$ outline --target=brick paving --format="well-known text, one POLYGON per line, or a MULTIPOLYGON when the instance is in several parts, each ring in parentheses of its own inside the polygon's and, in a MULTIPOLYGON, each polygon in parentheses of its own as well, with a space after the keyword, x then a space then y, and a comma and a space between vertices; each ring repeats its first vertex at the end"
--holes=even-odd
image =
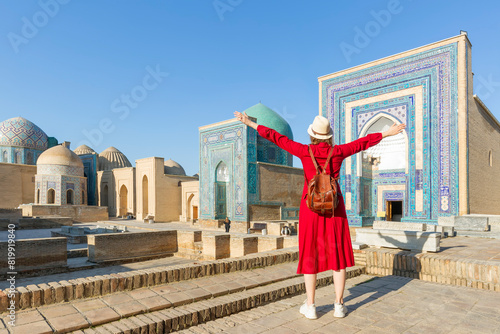
POLYGON ((480 291, 472 288, 451 286, 394 276, 377 277, 362 275, 347 281, 345 303, 349 310, 348 316, 340 319, 333 317, 333 308, 334 293, 333 285, 317 289, 316 300, 318 320, 308 320, 299 313, 299 308, 305 299, 305 294, 292 297, 182 330, 177 333, 257 333, 276 334, 285 333, 289 334, 304 333, 318 334, 341 333, 403 333, 407 334, 420 333, 432 334, 439 333, 461 334, 466 333, 500 333, 500 292, 480 291))
MULTIPOLYGON (((17 326, 13 328, 6 327, 7 319, 5 313, 1 315, 0 333, 46 333, 75 331, 79 334, 90 333, 168 332, 173 328, 183 333, 314 333, 500 333, 500 292, 488 291, 446 285, 393 276, 377 277, 365 275, 349 279, 346 303, 350 310, 348 317, 341 319, 333 318, 333 286, 320 287, 317 291, 318 320, 306 320, 298 313, 298 308, 305 298, 305 294, 286 298, 304 291, 303 279, 295 274, 297 264, 293 262, 263 268, 215 275, 192 280, 163 284, 105 295, 99 298, 81 298, 91 295, 86 286, 76 287, 72 291, 81 297, 68 303, 43 306, 17 312, 17 326), (216 316, 216 320, 208 321, 216 316)), ((433 255, 436 259, 441 256, 466 259, 477 262, 487 261, 494 264, 500 262, 500 239, 456 237, 441 240, 441 252, 433 255)), ((18 285, 36 284, 49 287, 50 282, 77 278, 176 265, 188 265, 197 262, 179 258, 167 258, 156 260, 20 280, 18 285)), ((146 224, 132 221, 126 223, 131 227, 153 230, 178 229, 201 230, 186 224, 146 224)), ((331 271, 321 274, 323 286, 331 282, 331 271)), ((54 293, 46 297, 57 300, 58 285, 53 287, 54 293)), ((120 225, 125 222, 113 222, 120 225)))
MULTIPOLYGON (((168 257, 154 260, 122 264, 118 265, 81 270, 70 272, 26 278, 20 278, 16 280, 17 286, 26 286, 32 284, 38 284, 52 282, 56 282, 64 280, 69 280, 94 276, 125 272, 136 270, 147 269, 162 267, 166 267, 178 265, 192 264, 196 262, 196 261, 186 259, 177 257, 168 257)), ((0 289, 6 289, 9 284, 5 281, 0 281, 0 289)))
POLYGON ((500 239, 478 238, 456 236, 458 237, 447 238, 441 239, 441 251, 437 254, 442 255, 449 255, 458 256, 465 259, 469 259, 491 261, 500 261, 500 239))
MULTIPOLYGON (((42 306, 24 311, 18 311, 16 315, 16 326, 11 328, 7 326, 13 333, 17 332, 34 334, 44 332, 47 327, 60 332, 65 332, 104 324, 143 313, 176 307, 257 287, 297 277, 296 270, 297 264, 292 262, 269 267, 264 270, 258 269, 248 271, 244 274, 237 272, 148 287, 112 294, 98 298, 90 298, 72 301, 68 303, 53 305, 42 306), (30 328, 34 326, 41 327, 40 331, 30 328)), ((9 320, 4 312, 0 328, 5 327, 9 320)))

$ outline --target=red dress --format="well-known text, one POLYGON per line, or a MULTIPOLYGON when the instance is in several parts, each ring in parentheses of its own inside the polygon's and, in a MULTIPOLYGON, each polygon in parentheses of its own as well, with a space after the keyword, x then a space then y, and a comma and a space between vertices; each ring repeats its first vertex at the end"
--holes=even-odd
MULTIPOLYGON (((334 217, 327 217, 321 216, 309 210, 306 204, 307 185, 312 176, 316 174, 315 168, 308 151, 308 145, 297 143, 269 128, 259 125, 257 130, 260 135, 301 160, 306 180, 304 186, 301 201, 299 219, 299 260, 297 274, 314 274, 328 270, 339 270, 354 266, 354 259, 348 223, 343 197, 340 192, 339 204, 335 211, 334 217)), ((342 162, 346 158, 379 143, 382 138, 382 133, 375 133, 346 144, 340 145, 335 145, 333 155, 328 167, 327 173, 338 177, 342 162)), ((321 143, 316 145, 311 145, 313 153, 319 165, 323 167, 331 147, 328 143, 321 143)))

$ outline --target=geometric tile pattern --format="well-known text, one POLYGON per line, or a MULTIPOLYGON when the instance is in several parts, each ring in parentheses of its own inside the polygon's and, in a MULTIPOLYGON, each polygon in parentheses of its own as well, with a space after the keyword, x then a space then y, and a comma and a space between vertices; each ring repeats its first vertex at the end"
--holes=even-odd
MULTIPOLYGON (((334 142, 341 144, 346 142, 346 131, 350 131, 350 140, 355 140, 364 124, 381 113, 386 113, 406 123, 409 146, 407 150, 409 166, 408 174, 402 178, 398 176, 392 180, 388 177, 378 182, 405 182, 407 189, 404 202, 407 219, 413 221, 420 219, 436 221, 439 216, 458 215, 458 133, 457 128, 458 120, 457 111, 458 105, 457 42, 424 51, 322 81, 321 85, 322 103, 322 114, 330 120, 334 133, 334 142), (405 97, 406 103, 397 104, 393 101, 381 98, 378 103, 346 110, 346 104, 368 98, 375 99, 379 96, 409 89, 415 87, 422 87, 422 109, 423 168, 417 171, 414 164, 415 158, 415 110, 410 96, 405 97), (424 190, 424 211, 417 214, 415 210, 415 188, 424 190), (351 118, 352 129, 345 129, 346 117, 351 118)), ((353 159, 350 184, 352 195, 352 203, 356 203, 348 213, 351 223, 357 224, 364 218, 374 218, 362 215, 361 210, 365 192, 362 186, 362 180, 355 175, 357 154, 353 159)), ((341 181, 346 179, 345 163, 340 174, 341 181)), ((342 191, 345 191, 346 182, 341 182, 342 191)), ((370 197, 374 195, 372 190, 370 197)))
POLYGON ((82 167, 74 166, 52 165, 38 165, 37 168, 37 174, 46 175, 59 175, 80 176, 80 177, 84 176, 84 168, 82 167))
POLYGON ((42 151, 46 150, 48 145, 48 139, 46 134, 37 126, 33 123, 21 117, 16 117, 7 120, 0 123, 0 146, 12 146, 30 148, 42 151))
POLYGON ((95 153, 91 153, 87 154, 80 154, 79 156, 83 162, 84 168, 84 174, 87 178, 87 196, 86 203, 89 205, 97 205, 97 167, 98 155, 95 153))
POLYGON ((15 146, 4 146, 0 145, 0 162, 22 164, 31 165, 35 165, 38 158, 44 151, 34 149, 15 146))
MULTIPOLYGON (((215 219, 217 202, 216 195, 216 169, 222 161, 228 167, 229 180, 226 187, 226 208, 228 217, 237 221, 248 221, 248 205, 259 205, 276 204, 277 202, 268 203, 260 201, 259 188, 259 176, 257 170, 257 162, 264 162, 287 166, 292 166, 292 155, 259 136, 255 130, 238 122, 212 126, 200 130, 200 219, 215 219)), ((299 208, 289 208, 292 216, 299 208)))
POLYGON ((248 217, 248 209, 247 202, 248 198, 247 183, 247 135, 246 126, 237 121, 226 125, 216 125, 210 128, 206 128, 200 131, 200 219, 215 219, 216 213, 216 169, 222 161, 227 167, 229 176, 229 180, 226 187, 226 208, 229 219, 237 221, 246 221, 248 217))
POLYGON ((73 205, 80 205, 87 202, 86 197, 82 202, 82 194, 86 196, 87 191, 86 186, 86 178, 77 176, 55 175, 41 175, 37 174, 35 177, 36 186, 35 193, 35 200, 37 197, 38 190, 40 190, 40 200, 39 204, 48 204, 48 193, 49 189, 54 189, 55 193, 55 205, 66 205, 67 201, 67 193, 70 189, 73 193, 73 205))

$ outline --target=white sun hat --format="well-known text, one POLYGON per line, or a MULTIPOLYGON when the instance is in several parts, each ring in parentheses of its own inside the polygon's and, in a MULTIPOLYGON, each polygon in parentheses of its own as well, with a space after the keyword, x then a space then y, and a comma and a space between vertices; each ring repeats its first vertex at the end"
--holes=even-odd
POLYGON ((307 131, 309 135, 315 138, 320 139, 328 139, 332 137, 332 132, 329 120, 326 118, 322 116, 316 116, 313 122, 309 127, 307 131))

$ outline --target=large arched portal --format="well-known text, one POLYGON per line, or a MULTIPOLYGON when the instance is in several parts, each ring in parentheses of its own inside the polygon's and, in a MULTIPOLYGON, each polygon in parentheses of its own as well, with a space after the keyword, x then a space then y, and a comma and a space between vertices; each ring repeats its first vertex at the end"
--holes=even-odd
POLYGON ((146 175, 143 176, 142 185, 142 200, 143 214, 143 218, 145 218, 148 216, 149 212, 148 198, 149 196, 148 183, 148 179, 146 175))
POLYGON ((216 206, 215 219, 222 219, 226 218, 228 213, 227 210, 227 189, 229 181, 229 174, 227 166, 224 162, 220 162, 216 170, 216 181, 215 190, 216 206))
MULTIPOLYGON (((375 217, 385 216, 386 219, 392 221, 401 221, 407 211, 408 201, 406 197, 406 192, 408 180, 408 141, 407 134, 404 132, 397 135, 384 138, 380 143, 368 149, 360 154, 357 161, 357 176, 359 177, 358 190, 360 202, 358 207, 360 216, 371 217, 375 217)), ((395 123, 400 123, 400 121, 389 115, 378 115, 372 121, 368 122, 360 134, 360 137, 373 133, 382 132, 386 131, 395 123)))
MULTIPOLYGON (((373 159, 377 159, 377 170, 406 169, 407 162, 406 157, 406 139, 404 134, 400 132, 400 134, 382 139, 380 143, 372 147, 365 151, 365 155, 369 156, 373 159)), ((382 116, 377 120, 367 129, 366 134, 369 134, 379 132, 384 132, 388 130, 394 122, 386 117, 382 116)))
POLYGON ((126 216, 127 212, 128 196, 128 191, 125 185, 122 185, 120 189, 119 195, 120 201, 119 212, 119 216, 126 216))

